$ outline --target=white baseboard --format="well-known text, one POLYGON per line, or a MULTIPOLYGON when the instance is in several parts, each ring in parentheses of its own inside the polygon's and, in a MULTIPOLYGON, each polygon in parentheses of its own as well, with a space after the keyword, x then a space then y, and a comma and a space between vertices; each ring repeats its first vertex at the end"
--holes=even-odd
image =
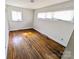
POLYGON ((28 27, 30 28, 25 28, 15 29, 11 29, 8 31, 13 31, 18 30, 29 29, 34 27, 28 27))

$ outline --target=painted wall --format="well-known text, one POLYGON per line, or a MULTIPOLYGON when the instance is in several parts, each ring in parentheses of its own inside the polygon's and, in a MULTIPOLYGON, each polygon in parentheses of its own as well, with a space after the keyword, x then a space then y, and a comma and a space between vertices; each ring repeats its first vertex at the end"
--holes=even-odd
POLYGON ((20 8, 18 7, 11 6, 7 5, 6 8, 7 19, 8 21, 9 26, 9 30, 16 30, 23 29, 32 28, 33 26, 33 10, 20 8), (19 22, 21 21, 17 22, 13 21, 12 20, 11 16, 12 18, 11 13, 12 10, 19 11, 23 12, 22 13, 22 14, 23 21, 19 22))
MULTIPOLYGON (((6 53, 4 54, 6 54, 6 58, 7 58, 7 54, 8 44, 9 35, 8 24, 7 17, 5 17, 6 21, 5 19, 5 39, 6 37, 5 42, 6 46, 5 44, 5 49, 6 53)), ((5 15, 7 16, 6 12, 5 15)))
POLYGON ((74 59, 74 31, 71 36, 70 40, 67 47, 66 48, 62 57, 62 59, 74 59))
MULTIPOLYGON (((54 5, 47 7, 35 10, 35 14, 33 15, 35 15, 34 20, 34 28, 40 32, 46 35, 54 40, 59 43, 65 46, 66 47, 69 41, 71 34, 73 31, 73 23, 62 21, 56 21, 44 20, 40 19, 42 20, 38 19, 37 18, 37 14, 40 12, 49 12, 53 11, 51 12, 62 10, 72 10, 73 8, 73 2, 71 1, 67 2, 65 2, 60 4, 54 5)), ((52 18, 52 20, 53 20, 53 19, 52 18)))

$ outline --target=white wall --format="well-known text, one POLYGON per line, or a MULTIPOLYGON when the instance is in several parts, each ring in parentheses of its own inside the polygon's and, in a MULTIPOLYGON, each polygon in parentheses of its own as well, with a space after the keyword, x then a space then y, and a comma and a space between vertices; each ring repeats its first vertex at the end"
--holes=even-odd
MULTIPOLYGON (((5 45, 6 57, 7 59, 7 55, 8 43, 9 36, 7 35, 9 35, 8 24, 7 17, 5 17, 6 21, 5 19, 5 39, 6 37, 5 42, 6 45, 5 45)), ((8 15, 6 14, 5 12, 6 16, 8 15)))
MULTIPOLYGON (((71 34, 73 31, 73 23, 62 21, 52 21, 48 20, 44 21, 46 20, 41 20, 37 19, 37 15, 36 17, 37 13, 42 12, 56 11, 63 10, 68 10, 73 9, 73 2, 69 1, 70 2, 67 2, 55 5, 43 8, 35 10, 34 24, 34 28, 40 32, 46 35, 54 40, 59 43, 66 47, 69 41, 71 34), (62 41, 62 39, 63 39, 63 40, 62 41)), ((63 17, 63 16, 62 15, 62 17, 63 17)))
POLYGON ((74 31, 71 36, 70 40, 67 47, 66 48, 61 59, 74 59, 74 31))
POLYGON ((23 29, 32 28, 33 26, 33 10, 20 8, 18 7, 11 6, 7 5, 6 7, 6 11, 7 17, 6 15, 8 22, 9 26, 9 30, 16 30, 23 29), (22 16, 23 20, 22 22, 16 22, 12 21, 11 14, 12 9, 13 10, 17 11, 21 11, 22 12, 22 16))

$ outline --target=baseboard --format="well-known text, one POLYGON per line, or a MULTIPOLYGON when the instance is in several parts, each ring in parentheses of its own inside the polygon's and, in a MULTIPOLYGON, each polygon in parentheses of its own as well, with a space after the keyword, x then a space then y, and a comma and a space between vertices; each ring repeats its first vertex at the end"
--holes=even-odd
POLYGON ((29 28, 24 28, 18 29, 8 30, 10 31, 14 31, 23 30, 30 29, 34 29, 31 27, 29 28))
POLYGON ((34 28, 33 29, 42 35, 53 41, 58 44, 64 47, 65 49, 65 46, 61 44, 56 41, 45 34, 41 32, 34 28))
POLYGON ((51 40, 60 45, 64 47, 66 47, 56 41, 45 34, 41 32, 34 28, 27 28, 25 29, 13 30, 14 31, 26 30, 34 30, 38 32, 40 34, 51 40))

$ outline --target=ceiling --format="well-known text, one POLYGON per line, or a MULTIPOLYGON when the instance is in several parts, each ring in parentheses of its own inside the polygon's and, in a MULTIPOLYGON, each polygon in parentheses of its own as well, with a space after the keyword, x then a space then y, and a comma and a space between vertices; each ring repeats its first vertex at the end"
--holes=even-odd
POLYGON ((6 4, 9 5, 20 7, 24 8, 35 9, 41 8, 52 5, 64 2, 68 1, 70 0, 33 0, 36 1, 32 3, 32 2, 29 1, 31 0, 6 0, 6 4))

